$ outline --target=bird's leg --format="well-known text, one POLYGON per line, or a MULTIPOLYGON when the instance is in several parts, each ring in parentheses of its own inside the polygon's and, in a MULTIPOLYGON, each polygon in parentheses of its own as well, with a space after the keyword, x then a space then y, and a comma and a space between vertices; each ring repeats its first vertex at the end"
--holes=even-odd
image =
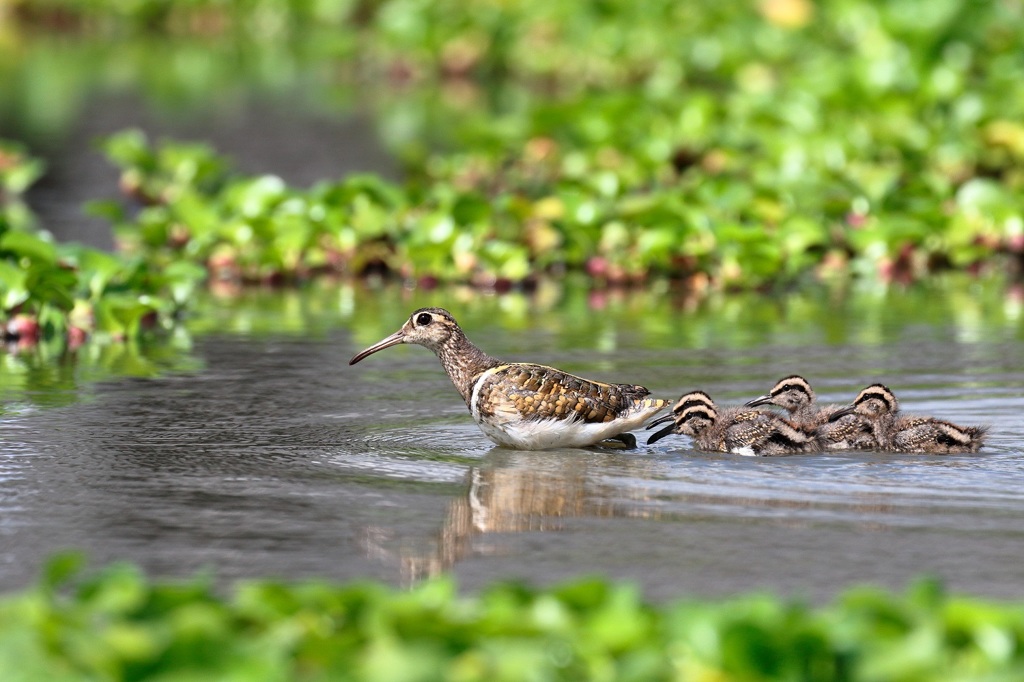
POLYGON ((637 445, 636 437, 631 433, 623 433, 610 437, 601 441, 601 446, 626 449, 635 449, 637 445))

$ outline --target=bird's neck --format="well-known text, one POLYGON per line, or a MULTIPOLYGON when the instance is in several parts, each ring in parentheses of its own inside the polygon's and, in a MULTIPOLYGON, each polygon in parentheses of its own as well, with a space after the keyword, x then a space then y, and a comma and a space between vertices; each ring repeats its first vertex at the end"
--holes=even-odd
POLYGON ((895 414, 884 414, 871 421, 873 435, 878 443, 882 443, 888 436, 896 420, 895 414))
POLYGON ((813 402, 803 403, 799 405, 789 413, 790 417, 800 423, 809 422, 819 418, 820 412, 820 408, 813 402))
POLYGON ((446 343, 438 347, 435 351, 443 367, 464 400, 469 406, 475 381, 479 374, 489 369, 501 365, 500 361, 490 356, 472 343, 463 334, 455 334, 448 339, 446 343))

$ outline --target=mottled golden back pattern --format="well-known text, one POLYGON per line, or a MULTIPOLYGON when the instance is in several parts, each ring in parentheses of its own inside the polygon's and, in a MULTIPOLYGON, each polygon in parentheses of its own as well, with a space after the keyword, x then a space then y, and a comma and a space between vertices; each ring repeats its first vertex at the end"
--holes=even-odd
POLYGON ((478 396, 476 406, 482 417, 490 417, 500 413, 513 411, 524 419, 578 419, 586 423, 606 423, 634 410, 665 406, 667 401, 649 398, 650 392, 642 386, 604 383, 585 379, 545 365, 513 363, 497 367, 488 375, 476 390, 478 396))

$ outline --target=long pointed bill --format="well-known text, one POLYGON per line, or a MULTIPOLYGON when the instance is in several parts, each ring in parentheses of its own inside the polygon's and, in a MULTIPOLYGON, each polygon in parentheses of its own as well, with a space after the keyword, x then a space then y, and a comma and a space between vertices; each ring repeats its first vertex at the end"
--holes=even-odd
POLYGON ((353 365, 370 355, 379 351, 405 342, 404 330, 399 330, 371 346, 358 353, 349 361, 349 365, 353 365))
MULTIPOLYGON (((651 445, 663 438, 673 433, 676 427, 674 422, 649 437, 647 441, 647 445, 651 445)), ((657 423, 661 423, 660 419, 657 423)))
POLYGON ((762 405, 771 401, 771 394, 767 394, 746 402, 744 406, 750 407, 762 405))
POLYGON ((670 414, 668 415, 664 415, 646 424, 644 428, 649 429, 653 428, 658 425, 671 421, 674 421, 674 415, 670 414))

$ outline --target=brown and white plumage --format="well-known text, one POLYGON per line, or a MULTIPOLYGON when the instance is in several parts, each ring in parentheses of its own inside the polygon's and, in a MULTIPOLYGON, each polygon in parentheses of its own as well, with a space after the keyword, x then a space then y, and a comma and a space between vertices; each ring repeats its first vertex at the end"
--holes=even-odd
POLYGON ((757 456, 773 456, 817 451, 817 445, 814 438, 803 432, 782 416, 772 412, 739 408, 718 408, 709 396, 702 391, 695 391, 682 396, 673 407, 672 413, 653 422, 648 426, 653 427, 669 421, 673 422, 647 439, 649 445, 670 434, 689 435, 699 449, 757 456))
POLYGON ((799 375, 792 375, 779 380, 768 393, 745 403, 748 408, 763 405, 772 405, 782 408, 788 412, 790 421, 807 433, 814 434, 818 427, 827 422, 833 413, 841 408, 836 405, 819 405, 816 401, 816 396, 809 382, 799 375))
POLYGON ((349 361, 351 365, 380 350, 403 343, 421 344, 435 353, 481 429, 494 442, 507 447, 532 450, 565 447, 585 447, 609 439, 629 441, 628 432, 638 427, 667 406, 667 401, 651 398, 648 389, 637 385, 603 383, 582 378, 554 368, 536 364, 503 362, 490 356, 470 342, 451 314, 442 308, 423 308, 414 312, 400 330, 357 354, 349 361))
POLYGON ((902 452, 944 454, 977 452, 983 444, 988 427, 962 427, 947 421, 929 417, 908 416, 900 414, 899 402, 891 390, 881 384, 874 384, 862 390, 851 405, 835 413, 830 422, 819 429, 819 439, 838 430, 832 424, 845 424, 858 433, 870 432, 873 442, 869 445, 853 445, 850 447, 871 448, 902 452))
POLYGON ((976 452, 983 446, 988 426, 960 426, 944 420, 931 418, 914 424, 901 424, 897 420, 897 428, 891 435, 888 445, 888 449, 901 452, 917 452, 937 454, 970 453, 976 452))
POLYGON ((833 414, 827 422, 821 425, 816 429, 815 436, 822 450, 867 450, 880 448, 876 435, 871 422, 860 415, 844 412, 840 410, 833 414))
POLYGON ((818 433, 824 449, 886 449, 890 434, 894 427, 896 416, 900 408, 896 397, 884 384, 872 384, 861 391, 850 405, 833 413, 828 423, 822 426, 818 433))

